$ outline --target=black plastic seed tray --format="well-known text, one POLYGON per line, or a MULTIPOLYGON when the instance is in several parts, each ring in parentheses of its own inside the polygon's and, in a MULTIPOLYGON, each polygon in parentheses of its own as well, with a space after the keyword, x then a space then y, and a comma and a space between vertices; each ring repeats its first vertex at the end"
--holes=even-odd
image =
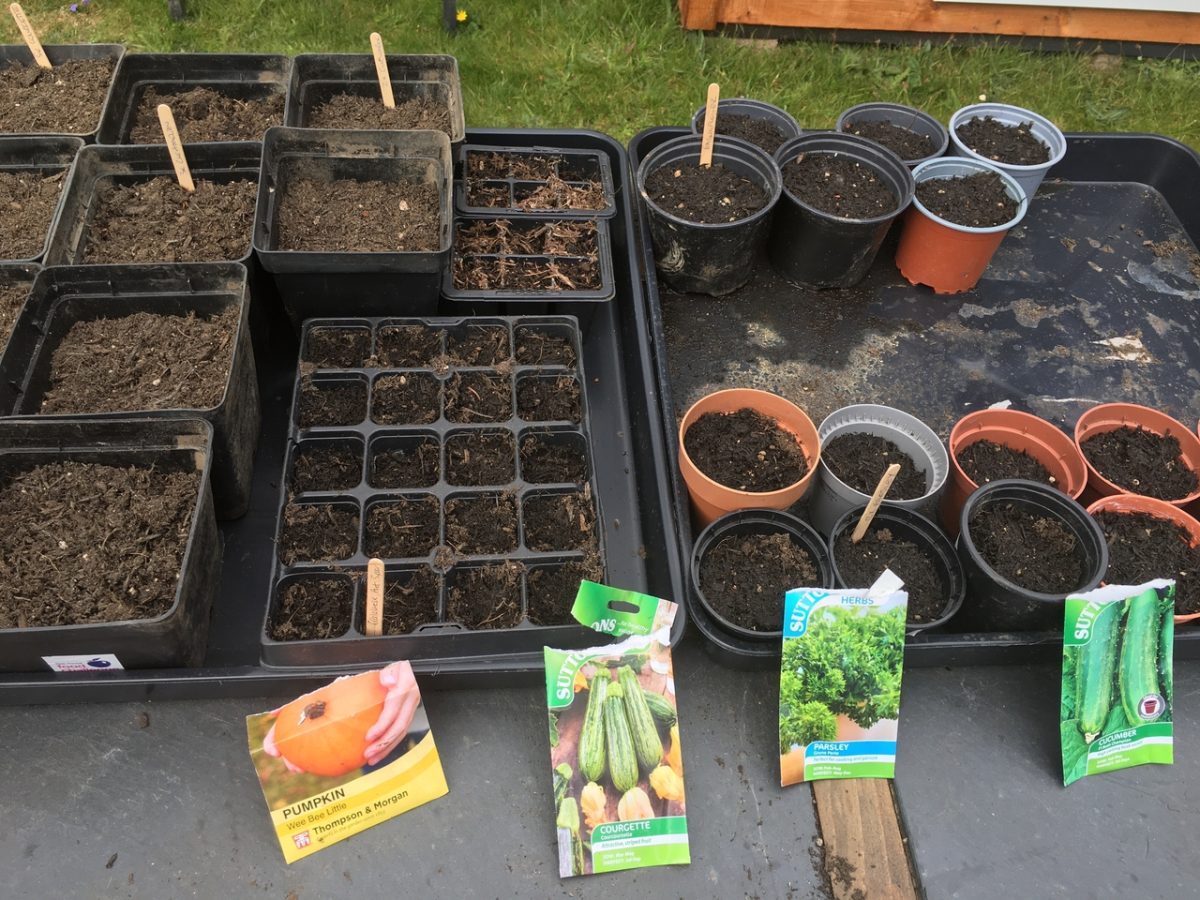
MULTIPOLYGON (((1196 371, 1200 370, 1200 253, 1200 154, 1174 140, 1150 134, 1071 134, 1065 159, 1050 171, 1022 224, 1009 233, 976 290, 946 297, 907 283, 894 266, 892 235, 863 282, 854 288, 824 291, 800 289, 777 277, 764 257, 747 287, 721 298, 675 293, 658 285, 644 215, 641 228, 647 307, 654 345, 663 439, 668 445, 679 551, 690 555, 693 538, 686 491, 676 465, 678 422, 689 404, 717 388, 747 386, 773 390, 800 404, 815 421, 847 403, 877 402, 908 410, 946 437, 957 418, 970 411, 1006 400, 1070 430, 1081 411, 1101 401, 1129 401, 1157 407, 1189 423, 1200 418, 1196 371)), ((953 619, 946 628, 907 639, 908 665, 1008 664, 1050 659, 1061 653, 1061 632, 954 633, 953 619)), ((689 597, 688 612, 717 660, 736 667, 776 667, 779 647, 729 636, 689 597)), ((661 142, 689 132, 680 128, 653 128, 636 135, 629 147, 633 167, 661 142)), ((1176 628, 1176 657, 1200 658, 1200 627, 1189 623, 1176 628)))
POLYGON ((612 175, 607 159, 602 153, 548 148, 493 148, 464 144, 458 151, 459 176, 455 184, 455 206, 462 213, 518 217, 531 215, 563 218, 609 218, 616 213, 612 175), (599 184, 601 204, 588 208, 555 203, 561 195, 556 189, 569 191, 584 189, 599 184))
MULTIPOLYGON (((593 132, 478 130, 469 134, 472 143, 505 147, 521 145, 599 151, 614 169, 618 214, 610 221, 617 295, 614 302, 600 305, 580 347, 586 372, 585 399, 592 440, 594 482, 602 505, 606 577, 614 585, 681 601, 684 585, 668 485, 670 477, 649 343, 650 332, 632 237, 632 214, 627 205, 629 177, 624 149, 611 138, 593 132)), ((255 331, 263 416, 250 507, 243 519, 219 524, 225 555, 205 659, 198 667, 81 674, 28 673, 0 675, 0 704, 237 696, 292 695, 363 667, 363 663, 273 667, 263 663, 263 622, 273 589, 276 529, 298 358, 296 338, 278 304, 262 304, 268 327, 255 331)), ((440 635, 441 656, 413 660, 424 688, 542 682, 543 652, 515 652, 498 645, 482 650, 474 633, 440 635)), ((682 609, 672 632, 677 640, 686 626, 682 609)), ((442 313, 452 315, 457 308, 443 302, 442 313)))
POLYGON ((10 338, 13 329, 38 273, 42 268, 39 264, 31 263, 21 264, 0 264, 0 353, 2 353, 10 338))
MULTIPOLYGON (((79 44, 53 45, 45 44, 43 48, 52 66, 58 66, 73 60, 91 60, 109 58, 114 62, 114 73, 125 53, 125 45, 113 44, 79 44)), ((32 67, 36 65, 28 48, 23 43, 14 45, 0 45, 0 68, 16 65, 32 67)), ((100 124, 113 97, 113 86, 111 78, 104 101, 98 113, 96 121, 87 131, 71 134, 89 143, 94 142, 100 124)))
POLYGON ((67 176, 83 143, 80 138, 61 136, 27 137, 22 136, 0 137, 0 173, 14 174, 18 173, 33 178, 58 178, 59 194, 50 218, 46 223, 46 231, 37 246, 37 252, 24 254, 19 257, 11 255, 9 248, 0 247, 0 256, 8 255, 8 259, 0 259, 0 264, 37 262, 41 259, 49 242, 50 232, 55 212, 62 199, 63 187, 67 180, 67 176))

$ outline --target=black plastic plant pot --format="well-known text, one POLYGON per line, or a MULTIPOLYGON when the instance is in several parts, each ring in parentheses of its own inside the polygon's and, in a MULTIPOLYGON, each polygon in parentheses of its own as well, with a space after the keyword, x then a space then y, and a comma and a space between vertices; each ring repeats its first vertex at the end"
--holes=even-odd
POLYGON ((605 154, 595 151, 558 148, 499 147, 464 143, 456 153, 458 172, 454 192, 456 211, 467 214, 498 215, 513 218, 526 216, 564 218, 610 218, 616 214, 614 184, 610 164, 605 154), (590 189, 593 203, 585 207, 571 201, 590 189))
POLYGON ((137 416, 152 420, 205 419, 213 427, 212 460, 213 494, 217 518, 233 519, 245 514, 250 498, 253 460, 260 429, 260 402, 254 352, 248 322, 250 306, 246 268, 238 263, 128 266, 78 266, 49 268, 39 274, 0 363, 0 410, 3 414, 49 421, 85 419, 110 420, 137 416), (211 318, 236 310, 236 327, 228 346, 228 372, 217 403, 208 409, 123 409, 107 411, 86 409, 70 413, 41 413, 45 396, 52 384, 53 356, 74 324, 103 318, 110 319, 141 313, 211 318))
POLYGON ((646 155, 636 173, 637 189, 646 208, 656 267, 663 280, 675 290, 721 296, 736 290, 748 281, 757 263, 758 253, 771 229, 772 215, 783 188, 778 165, 767 153, 747 142, 720 138, 714 141, 713 161, 761 186, 769 198, 763 208, 736 222, 708 224, 689 221, 657 206, 646 191, 646 179, 659 168, 683 162, 699 163, 701 137, 688 135, 667 141, 646 155))
POLYGON ((884 214, 862 219, 841 218, 804 203, 785 188, 777 209, 768 244, 771 263, 780 275, 793 283, 812 288, 843 288, 855 285, 866 275, 891 225, 908 206, 914 194, 914 182, 908 167, 894 154, 875 143, 852 135, 831 133, 814 133, 786 142, 774 155, 781 171, 802 154, 827 154, 848 159, 873 169, 891 189, 896 199, 896 207, 884 214))
MULTIPOLYGON (((294 127, 311 127, 310 113, 337 93, 379 98, 379 86, 373 56, 369 54, 300 54, 293 59, 284 125, 294 127)), ((458 64, 455 57, 447 55, 410 55, 388 54, 386 58, 395 101, 398 105, 416 97, 426 97, 448 108, 451 125, 447 136, 454 145, 462 142, 465 135, 465 120, 458 64)))
POLYGON ((161 668, 199 665, 206 646, 212 604, 219 585, 221 565, 221 543, 214 516, 209 480, 212 429, 207 422, 197 419, 139 419, 68 421, 0 420, 0 469, 7 473, 68 461, 122 467, 151 467, 160 472, 199 472, 198 492, 190 501, 192 509, 179 573, 159 572, 160 578, 177 583, 171 608, 155 618, 84 624, 0 629, 0 672, 46 672, 50 667, 45 657, 67 656, 100 661, 90 667, 93 677, 103 677, 99 670, 106 666, 103 655, 112 654, 123 668, 161 668))
MULTIPOLYGON (((125 55, 114 74, 111 98, 101 122, 96 141, 100 144, 133 144, 131 133, 137 124, 146 93, 152 89, 165 102, 170 103, 170 97, 198 87, 206 88, 237 101, 252 102, 279 97, 280 115, 275 125, 283 125, 283 108, 291 72, 291 57, 273 54, 138 53, 125 55)), ((161 134, 156 134, 155 139, 143 142, 153 144, 164 143, 161 134)), ((183 123, 181 113, 175 109, 177 121, 182 130, 183 123)), ((253 140, 250 135, 226 141, 253 140)))
POLYGON ((871 102, 854 106, 840 113, 835 126, 837 132, 849 132, 856 124, 881 122, 902 128, 928 138, 933 148, 930 153, 916 158, 901 157, 910 170, 923 162, 940 157, 946 153, 950 142, 949 132, 941 122, 923 111, 907 105, 882 102, 871 102))
POLYGON ((963 629, 977 631, 1011 631, 1062 630, 1065 596, 1091 590, 1099 585, 1108 567, 1108 549, 1102 530, 1082 505, 1056 489, 1040 483, 1016 479, 992 481, 969 495, 961 511, 957 552, 967 580, 969 599, 964 605, 960 617, 963 629), (1011 503, 1037 515, 1056 521, 1069 530, 1076 540, 1083 577, 1082 583, 1064 594, 1046 594, 1023 588, 997 573, 981 555, 972 539, 971 524, 977 512, 999 503, 1011 503))
MULTIPOLYGON (((71 44, 67 45, 42 45, 52 66, 58 66, 70 61, 83 60, 111 59, 114 66, 114 74, 125 54, 125 46, 117 44, 71 44)), ((99 109, 94 123, 86 131, 70 132, 39 130, 20 133, 28 135, 68 135, 80 138, 86 143, 94 143, 101 122, 112 99, 113 80, 110 78, 103 103, 99 109)), ((0 69, 13 65, 32 67, 37 66, 25 44, 11 45, 0 45, 0 69)))
POLYGON ((0 355, 8 343, 14 327, 38 274, 42 269, 41 265, 30 263, 21 264, 0 264, 0 355))
MULTIPOLYGON (((967 586, 965 574, 954 547, 947 536, 934 522, 922 515, 905 508, 885 504, 880 507, 870 528, 887 528, 897 539, 911 542, 919 548, 934 565, 940 579, 945 603, 940 614, 929 622, 907 623, 906 632, 909 636, 942 628, 962 609, 967 586)), ((851 510, 841 517, 830 533, 828 549, 831 558, 836 586, 840 588, 866 589, 870 584, 848 584, 839 570, 835 548, 839 537, 848 530, 853 530, 865 510, 865 505, 851 510)))
POLYGON ((68 179, 68 174, 84 141, 76 137, 58 136, 27 137, 22 136, 0 137, 0 174, 21 175, 31 180, 56 180, 59 188, 57 198, 45 219, 45 233, 24 235, 29 244, 19 249, 0 245, 0 265, 11 263, 31 263, 41 260, 48 244, 54 216, 62 200, 62 188, 68 179))
POLYGON ((297 327, 307 318, 338 315, 422 315, 436 312, 441 279, 450 255, 452 163, 449 138, 437 131, 345 131, 326 129, 274 128, 267 131, 254 229, 254 247, 264 269, 271 273, 289 317, 297 327), (436 250, 383 252, 334 252, 280 249, 279 226, 280 206, 287 202, 289 185, 301 177, 324 183, 343 180, 433 184, 439 197, 438 245, 436 250))
MULTIPOLYGON (((736 115, 764 121, 776 128, 781 134, 784 142, 803 134, 801 127, 794 117, 783 109, 770 103, 748 98, 730 98, 718 100, 718 129, 722 115, 736 115)), ((702 134, 706 107, 700 106, 691 118, 691 131, 696 134, 702 134)), ((728 134, 721 134, 722 139, 745 140, 728 134)), ((762 147, 770 155, 775 148, 762 147)))
POLYGON ((782 613, 784 598, 779 598, 781 609, 779 627, 772 630, 755 630, 733 620, 716 608, 706 596, 703 589, 701 568, 708 553, 727 537, 786 534, 794 544, 806 551, 818 572, 817 584, 796 584, 794 588, 832 588, 834 584, 834 571, 828 549, 823 539, 810 525, 789 513, 765 508, 733 512, 721 517, 709 524, 696 540, 691 559, 690 574, 692 594, 718 626, 743 639, 762 642, 779 642, 782 636, 782 613))

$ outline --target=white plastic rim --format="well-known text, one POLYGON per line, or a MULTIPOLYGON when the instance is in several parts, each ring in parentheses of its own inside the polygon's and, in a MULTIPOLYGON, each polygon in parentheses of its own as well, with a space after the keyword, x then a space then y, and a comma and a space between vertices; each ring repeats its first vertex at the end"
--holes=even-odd
POLYGON ((997 103, 978 103, 961 108, 952 115, 949 124, 949 132, 952 146, 956 154, 989 163, 1010 171, 1017 175, 1026 173, 1033 174, 1047 170, 1060 161, 1065 155, 1067 147, 1065 137, 1060 129, 1044 116, 1021 107, 997 103), (989 117, 1003 124, 1013 126, 1031 123, 1031 133, 1046 145, 1051 156, 1047 162, 1032 165, 1023 165, 1003 163, 988 159, 965 145, 957 136, 957 128, 971 119, 989 117))
POLYGON ((1028 211, 1029 198, 1021 184, 1012 175, 990 162, 975 158, 961 157, 944 157, 924 162, 913 169, 913 176, 916 184, 937 179, 974 175, 983 172, 992 172, 999 176, 1004 184, 1006 192, 1018 205, 1016 215, 1009 221, 996 226, 984 227, 967 226, 952 222, 933 213, 921 203, 915 191, 912 203, 922 214, 955 231, 976 234, 987 234, 1008 231, 1019 223, 1028 211))

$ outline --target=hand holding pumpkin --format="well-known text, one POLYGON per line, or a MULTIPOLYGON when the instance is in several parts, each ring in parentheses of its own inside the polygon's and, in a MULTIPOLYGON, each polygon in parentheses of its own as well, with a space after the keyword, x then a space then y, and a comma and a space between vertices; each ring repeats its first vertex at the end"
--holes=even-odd
POLYGON ((408 731, 420 701, 420 695, 410 663, 403 661, 394 663, 380 671, 380 682, 387 692, 382 710, 376 723, 366 732, 365 739, 369 745, 365 753, 367 763, 373 765, 388 755, 399 741, 403 739, 408 731))

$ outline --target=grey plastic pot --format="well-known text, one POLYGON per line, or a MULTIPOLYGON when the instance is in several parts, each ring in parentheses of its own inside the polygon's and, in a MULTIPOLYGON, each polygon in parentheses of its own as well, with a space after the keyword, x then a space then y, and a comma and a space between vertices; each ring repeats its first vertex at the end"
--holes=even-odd
POLYGON ((906 166, 912 168, 926 161, 940 157, 946 153, 950 140, 948 131, 939 121, 927 113, 908 105, 882 102, 874 102, 856 105, 842 112, 837 119, 836 128, 838 132, 847 132, 847 126, 862 122, 885 122, 930 138, 935 150, 928 155, 915 159, 902 159, 906 166))
MULTIPOLYGON (((917 469, 925 474, 928 491, 919 498, 885 501, 886 505, 907 509, 933 519, 949 473, 949 458, 944 445, 931 428, 910 414, 887 406, 871 404, 845 406, 826 417, 817 430, 822 447, 840 435, 858 433, 877 435, 895 443, 900 450, 911 457, 917 469)), ((865 505, 871 496, 856 490, 835 476, 822 458, 819 463, 816 487, 810 500, 809 518, 818 531, 827 536, 831 534, 836 523, 851 509, 865 505)))
POLYGON ((1020 185, 1029 199, 1033 197, 1048 171, 1064 157, 1067 149, 1066 139, 1061 130, 1045 117, 1024 108, 998 103, 980 103, 964 107, 954 113, 949 122, 950 146, 952 154, 988 163, 1013 177, 1020 185), (1034 166, 1008 164, 993 160, 967 147, 957 136, 957 128, 971 119, 989 117, 1010 127, 1032 122, 1031 133, 1048 147, 1050 154, 1048 161, 1034 166))
MULTIPOLYGON (((788 113, 780 107, 762 101, 746 98, 721 99, 718 103, 718 125, 722 114, 736 115, 765 120, 780 130, 784 142, 799 136, 803 133, 799 123, 788 113)), ((702 134, 702 121, 706 107, 702 106, 696 110, 691 121, 691 128, 694 134, 702 134)), ((721 136, 733 140, 742 140, 728 135, 721 136)), ((761 148, 772 154, 775 149, 761 148)))

